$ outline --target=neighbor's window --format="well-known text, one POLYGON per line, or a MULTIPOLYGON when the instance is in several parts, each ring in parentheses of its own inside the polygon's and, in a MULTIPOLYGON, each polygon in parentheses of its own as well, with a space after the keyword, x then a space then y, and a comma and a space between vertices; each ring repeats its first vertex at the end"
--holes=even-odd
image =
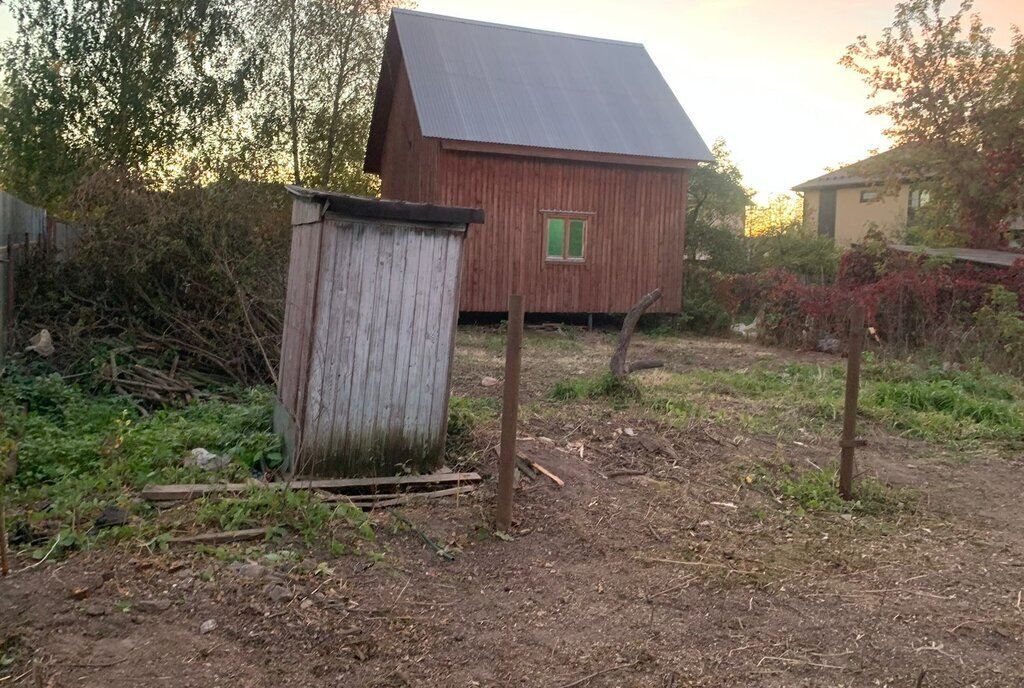
POLYGON ((865 203, 874 201, 878 199, 880 195, 879 191, 875 190, 862 190, 860 193, 860 202, 865 203))
POLYGON ((930 192, 926 189, 911 189, 908 201, 908 224, 913 224, 919 209, 927 205, 930 200, 930 192))
POLYGON ((570 215, 545 214, 546 234, 546 259, 550 261, 567 261, 580 262, 584 260, 588 218, 570 215))

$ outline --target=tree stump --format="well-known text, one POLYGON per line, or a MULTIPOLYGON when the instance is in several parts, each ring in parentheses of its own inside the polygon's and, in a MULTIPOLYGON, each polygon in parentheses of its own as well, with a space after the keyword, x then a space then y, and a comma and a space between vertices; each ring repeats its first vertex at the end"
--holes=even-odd
POLYGON ((621 379, 630 373, 635 371, 662 367, 665 363, 655 360, 642 360, 631 363, 627 363, 628 348, 637 324, 643 313, 662 296, 661 288, 657 288, 644 296, 633 306, 625 316, 617 347, 611 358, 610 365, 611 371, 616 379, 621 379))

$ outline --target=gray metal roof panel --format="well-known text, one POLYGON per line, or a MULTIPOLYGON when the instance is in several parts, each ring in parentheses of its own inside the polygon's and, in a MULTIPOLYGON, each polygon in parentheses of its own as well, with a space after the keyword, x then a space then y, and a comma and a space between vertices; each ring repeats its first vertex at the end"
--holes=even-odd
POLYGON ((445 139, 568 150, 701 161, 711 160, 711 153, 642 45, 478 22, 406 10, 395 10, 393 15, 423 135, 445 139))

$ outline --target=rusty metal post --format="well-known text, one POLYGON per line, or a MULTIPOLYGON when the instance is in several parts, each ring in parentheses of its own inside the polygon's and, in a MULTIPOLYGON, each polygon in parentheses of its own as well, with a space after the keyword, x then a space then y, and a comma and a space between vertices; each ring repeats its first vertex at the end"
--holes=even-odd
POLYGON ((851 501, 854 470, 855 447, 866 444, 856 439, 856 417, 858 404, 861 358, 863 342, 864 318, 864 307, 858 303, 850 308, 849 316, 850 326, 847 351, 848 353, 843 426, 841 445, 841 459, 839 477, 839 488, 842 498, 851 501))
POLYGON ((510 295, 508 312, 502 416, 497 492, 496 531, 505 532, 511 527, 516 453, 516 443, 521 353, 524 317, 522 299, 521 295, 510 295))

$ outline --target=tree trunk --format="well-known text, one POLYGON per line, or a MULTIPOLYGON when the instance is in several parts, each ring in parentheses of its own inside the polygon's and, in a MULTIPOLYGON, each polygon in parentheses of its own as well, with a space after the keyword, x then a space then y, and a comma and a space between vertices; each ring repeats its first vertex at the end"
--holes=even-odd
POLYGON ((330 188, 334 164, 334 149, 337 142, 337 132, 339 124, 341 109, 341 98, 347 82, 349 54, 354 38, 356 23, 361 9, 357 0, 351 9, 343 44, 339 57, 337 68, 338 72, 335 83, 332 106, 321 181, 325 187, 330 188))
POLYGON ((630 310, 625 317, 620 335, 618 344, 610 362, 610 367, 613 374, 617 379, 621 379, 630 373, 639 370, 662 367, 664 362, 652 360, 643 360, 628 364, 627 360, 628 348, 637 323, 644 312, 662 296, 661 288, 658 288, 642 297, 630 310))
POLYGON ((302 184, 300 168, 297 102, 296 92, 297 86, 297 0, 292 0, 290 4, 288 60, 288 85, 289 119, 294 184, 298 185, 302 184))

